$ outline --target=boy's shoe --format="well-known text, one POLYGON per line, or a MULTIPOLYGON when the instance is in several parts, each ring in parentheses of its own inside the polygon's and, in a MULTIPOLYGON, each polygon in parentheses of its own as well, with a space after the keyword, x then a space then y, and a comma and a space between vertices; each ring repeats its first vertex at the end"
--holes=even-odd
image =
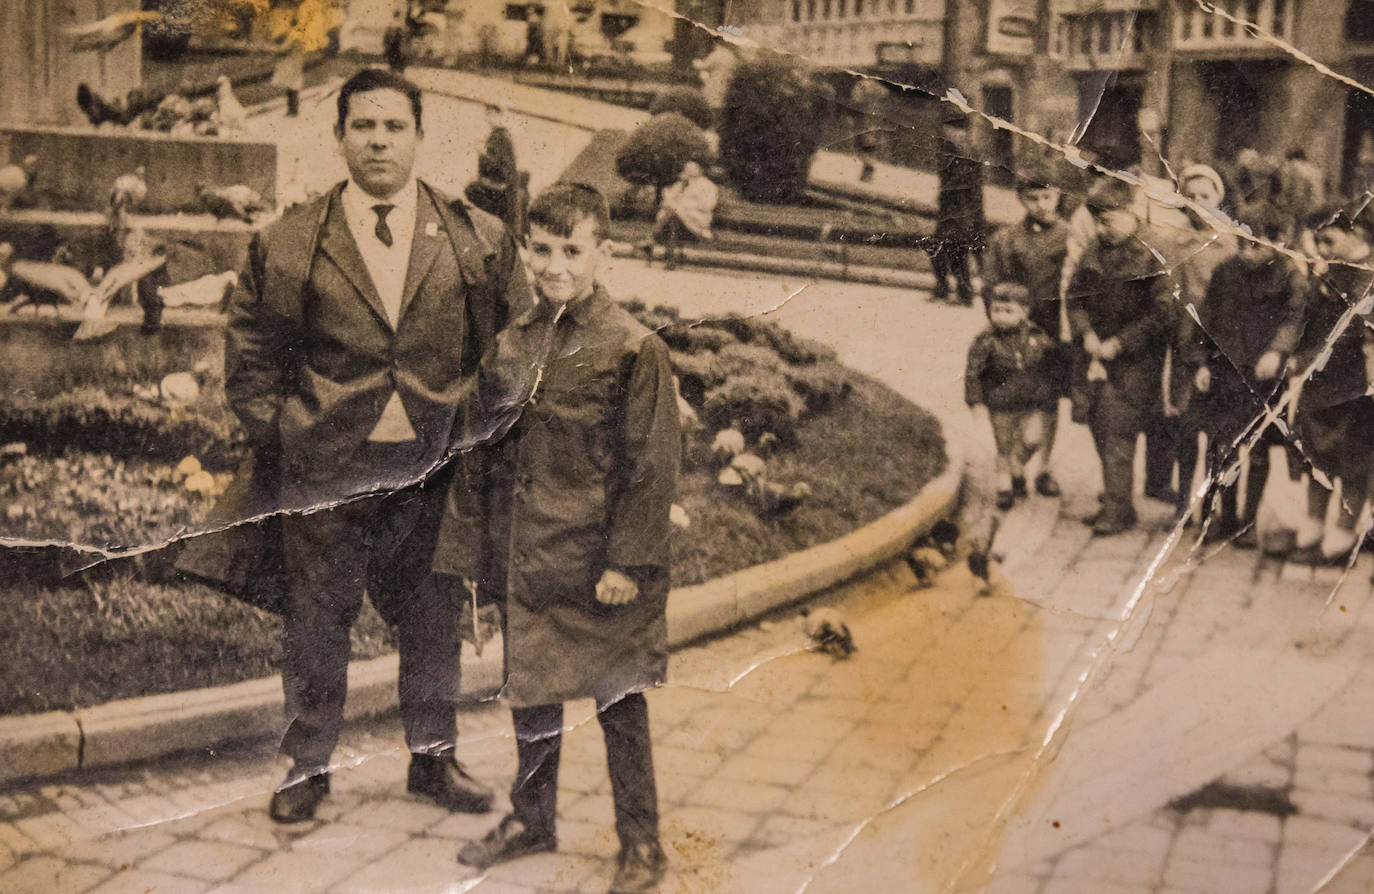
POLYGON ((556 837, 551 833, 539 833, 529 828, 513 813, 503 818, 498 825, 479 841, 470 842, 460 849, 457 858, 461 864, 481 869, 527 856, 554 851, 557 846, 556 837))
POLYGON ((1015 503, 1015 497, 1012 490, 999 490, 996 495, 996 501, 995 505, 998 510, 1005 511, 1012 509, 1015 503))
POLYGON ((1042 496, 1052 498, 1057 497, 1061 495, 1061 491, 1059 486, 1051 474, 1047 472, 1042 472, 1036 476, 1035 487, 1037 493, 1042 496))
POLYGON ((1092 534, 1096 537, 1114 536, 1134 528, 1138 520, 1134 509, 1124 513, 1104 511, 1095 520, 1092 527, 1092 534))
POLYGON ((657 890, 665 871, 666 859, 661 846, 656 842, 641 842, 623 849, 619 855, 618 868, 608 894, 640 894, 657 890))
POLYGON ((1256 524, 1252 522, 1243 527, 1232 542, 1235 547, 1248 550, 1257 549, 1259 545, 1259 541, 1256 524))
POLYGON ((408 791, 432 800, 441 807, 453 812, 484 813, 490 811, 495 793, 490 787, 471 777, 455 758, 452 750, 446 750, 435 755, 413 753, 408 772, 408 791))
POLYGON ((330 790, 330 777, 328 772, 318 772, 307 774, 293 767, 283 785, 275 791, 270 801, 269 812, 271 819, 279 823, 298 823, 314 819, 319 806, 330 790))
POLYGON ((1025 499, 1028 495, 1026 478, 1017 476, 1012 478, 1012 494, 1015 499, 1025 499))

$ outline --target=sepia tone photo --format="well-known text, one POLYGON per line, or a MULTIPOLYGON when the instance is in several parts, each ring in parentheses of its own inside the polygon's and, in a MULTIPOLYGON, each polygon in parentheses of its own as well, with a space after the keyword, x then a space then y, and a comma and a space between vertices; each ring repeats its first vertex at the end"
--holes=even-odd
POLYGON ((1186 894, 1365 894, 1374 888, 1374 132, 1374 0, 0 0, 0 642, 0 891, 4 894, 385 894, 391 892, 1186 894))

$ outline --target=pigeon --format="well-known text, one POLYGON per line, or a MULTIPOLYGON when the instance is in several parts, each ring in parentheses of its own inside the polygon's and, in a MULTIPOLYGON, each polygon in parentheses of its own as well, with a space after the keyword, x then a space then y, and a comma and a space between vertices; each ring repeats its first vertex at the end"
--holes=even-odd
POLYGON ((98 127, 104 123, 111 122, 122 125, 127 124, 132 118, 125 104, 119 100, 108 100, 85 83, 80 83, 77 89, 76 102, 92 126, 98 127))
POLYGON ((8 210, 16 200, 31 189, 36 178, 39 159, 34 155, 28 155, 18 164, 9 164, 0 168, 0 211, 8 210))
POLYGON ((254 215, 266 209, 266 205, 262 198, 249 186, 239 184, 225 187, 209 187, 202 185, 197 190, 202 207, 217 219, 232 218, 252 223, 254 215))
POLYGON ((746 444, 743 434, 736 428, 732 427, 718 432, 712 442, 711 449, 718 459, 723 462, 727 462, 735 456, 745 452, 746 444))
POLYGON ((761 517, 769 517, 783 515, 795 509, 812 494, 811 486, 805 482, 797 482, 787 485, 761 479, 755 479, 749 482, 749 491, 757 504, 758 512, 761 517))
POLYGON ((766 475, 766 462, 761 458, 751 453, 739 453, 731 458, 729 465, 738 471, 748 480, 760 480, 766 475))
POLYGON ((776 434, 772 432, 764 432, 759 437, 756 443, 754 451, 759 456, 766 457, 770 456, 778 450, 780 446, 780 440, 776 434))
POLYGON ((237 278, 235 271, 225 271, 220 273, 207 275, 180 284, 160 287, 156 291, 166 308, 184 306, 207 307, 220 305, 237 278))
POLYGON ((229 78, 221 73, 217 79, 217 89, 216 96, 218 121, 222 132, 231 134, 240 133, 246 131, 247 111, 234 93, 229 78))
POLYGON ((146 170, 141 164, 131 173, 123 174, 116 178, 110 192, 109 204, 112 217, 137 209, 147 197, 148 185, 145 178, 146 170))
POLYGON ((185 96, 176 92, 165 95, 157 105, 145 119, 148 128, 164 132, 170 132, 183 124, 189 125, 193 107, 191 101, 185 96))
POLYGON ((857 651, 851 632, 839 613, 829 606, 811 610, 803 610, 802 615, 803 630, 816 643, 819 650, 827 653, 837 660, 845 660, 857 651))
POLYGON ((89 287, 86 277, 77 269, 63 264, 15 259, 10 265, 9 272, 17 287, 28 292, 5 307, 7 311, 12 312, 26 305, 55 307, 62 303, 76 303, 82 300, 89 287))
POLYGON ((111 15, 99 20, 81 25, 69 26, 63 30, 71 40, 73 49, 77 51, 94 51, 104 53, 134 36, 146 24, 161 20, 160 13, 148 11, 127 11, 111 15))

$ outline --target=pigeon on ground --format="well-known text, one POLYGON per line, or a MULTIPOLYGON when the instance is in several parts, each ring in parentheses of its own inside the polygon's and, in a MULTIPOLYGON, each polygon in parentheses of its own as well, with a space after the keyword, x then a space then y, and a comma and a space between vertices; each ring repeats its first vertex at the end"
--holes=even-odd
POLYGON ((77 87, 76 102, 92 126, 98 127, 104 123, 111 122, 122 125, 127 124, 131 117, 125 104, 119 100, 110 100, 101 95, 84 82, 77 87))
POLYGON ((131 10, 114 14, 87 24, 69 26, 63 31, 72 40, 72 50, 106 52, 134 36, 143 26, 161 20, 161 15, 157 12, 131 10))
POLYGON ((221 74, 217 79, 217 88, 216 99, 218 111, 217 115, 221 132, 229 134, 240 134, 246 130, 247 116, 247 111, 233 92, 232 83, 226 75, 221 74))
POLYGON ((817 644, 817 648, 829 654, 838 661, 849 658, 857 649, 850 631, 840 614, 834 609, 827 606, 812 610, 803 610, 802 615, 803 628, 808 636, 817 644))
POLYGON ((166 94, 147 118, 148 128, 164 132, 172 132, 184 126, 189 127, 192 110, 192 103, 187 97, 179 93, 174 92, 166 94))
POLYGON ((252 223, 254 215, 266 209, 266 203, 253 189, 245 185, 239 184, 225 187, 216 187, 200 186, 197 191, 202 207, 218 219, 233 218, 252 223))
POLYGON ((714 437, 711 448, 719 461, 724 463, 729 461, 735 456, 745 452, 746 444, 743 434, 736 428, 732 427, 719 431, 714 437))
POLYGON ((760 478, 749 480, 748 489, 757 504, 758 512, 761 517, 772 517, 784 515, 797 508, 811 496, 812 492, 810 485, 805 482, 794 482, 790 484, 783 484, 760 478))
POLYGON ((8 210, 15 202, 32 188, 38 170, 38 158, 34 155, 28 155, 18 164, 10 164, 0 167, 0 211, 8 210))

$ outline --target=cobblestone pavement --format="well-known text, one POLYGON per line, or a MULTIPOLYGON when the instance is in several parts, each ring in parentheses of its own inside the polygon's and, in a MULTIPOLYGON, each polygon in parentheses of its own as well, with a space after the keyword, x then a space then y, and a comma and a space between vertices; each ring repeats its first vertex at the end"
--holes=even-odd
MULTIPOLYGON (((668 687, 649 696, 672 892, 991 891, 1000 894, 1284 893, 1317 889, 1343 893, 1374 890, 1374 859, 1361 851, 1374 818, 1374 671, 1363 662, 1370 649, 1369 558, 1344 575, 1264 563, 1252 552, 1170 545, 1164 507, 1144 500, 1140 530, 1096 541, 1079 522, 1098 486, 1091 446, 1081 428, 1069 427, 1054 458, 1068 495, 1062 502, 1033 498, 1007 518, 999 538, 1007 584, 983 598, 964 569, 948 570, 933 587, 919 590, 905 565, 887 568, 827 596, 847 617, 861 650, 847 663, 808 652, 794 618, 784 615, 674 655, 668 687)), ((331 796, 317 821, 295 829, 273 825, 264 814, 268 794, 284 770, 265 745, 50 780, 0 792, 0 892, 600 891, 608 885, 615 849, 603 749, 586 705, 570 713, 560 791, 559 852, 477 874, 456 864, 455 851, 499 817, 450 815, 404 794, 405 755, 394 720, 349 730, 331 796)), ((988 466, 984 439, 957 416, 962 355, 979 318, 900 290, 704 271, 664 272, 620 261, 607 277, 617 295, 675 302, 688 312, 766 313, 804 335, 826 339, 852 364, 945 416, 950 437, 970 438, 975 476, 988 466)), ((507 713, 496 705, 463 714, 460 755, 477 775, 504 787, 514 770, 507 713)))

